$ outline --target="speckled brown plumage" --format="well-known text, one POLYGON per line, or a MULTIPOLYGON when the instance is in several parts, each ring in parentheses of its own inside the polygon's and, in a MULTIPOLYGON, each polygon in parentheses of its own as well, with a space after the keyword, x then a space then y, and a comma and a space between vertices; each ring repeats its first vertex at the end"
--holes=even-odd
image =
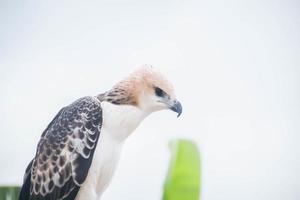
POLYGON ((99 137, 102 123, 102 110, 99 101, 93 97, 84 97, 65 107, 60 111, 44 131, 38 144, 36 155, 28 167, 25 174, 24 181, 19 200, 31 200, 46 199, 65 200, 74 199, 80 186, 84 181, 90 166, 95 148, 99 137))

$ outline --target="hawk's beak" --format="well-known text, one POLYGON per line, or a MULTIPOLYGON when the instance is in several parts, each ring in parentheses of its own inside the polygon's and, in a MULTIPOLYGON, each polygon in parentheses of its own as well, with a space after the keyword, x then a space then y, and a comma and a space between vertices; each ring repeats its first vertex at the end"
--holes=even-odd
POLYGON ((179 117, 181 115, 182 111, 182 106, 180 102, 176 100, 174 100, 170 108, 171 110, 179 114, 176 116, 179 117))

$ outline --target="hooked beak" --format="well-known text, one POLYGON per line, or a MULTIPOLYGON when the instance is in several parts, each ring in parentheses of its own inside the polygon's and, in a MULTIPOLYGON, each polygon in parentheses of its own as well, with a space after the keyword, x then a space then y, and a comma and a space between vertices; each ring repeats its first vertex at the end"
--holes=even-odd
POLYGON ((180 102, 176 100, 174 101, 173 102, 170 108, 170 109, 178 114, 177 117, 179 117, 181 115, 182 111, 182 106, 180 102))

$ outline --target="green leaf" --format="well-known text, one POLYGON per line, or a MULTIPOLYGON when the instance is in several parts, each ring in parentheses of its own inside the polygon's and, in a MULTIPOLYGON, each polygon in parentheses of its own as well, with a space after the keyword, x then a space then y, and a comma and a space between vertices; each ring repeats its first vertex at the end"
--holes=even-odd
POLYGON ((171 160, 168 173, 165 182, 164 189, 163 200, 199 200, 200 194, 200 157, 199 152, 197 146, 194 142, 188 140, 178 139, 180 140, 171 141, 170 144, 171 156, 171 160))
POLYGON ((0 200, 17 200, 19 195, 20 189, 20 187, 16 186, 0 186, 0 200))

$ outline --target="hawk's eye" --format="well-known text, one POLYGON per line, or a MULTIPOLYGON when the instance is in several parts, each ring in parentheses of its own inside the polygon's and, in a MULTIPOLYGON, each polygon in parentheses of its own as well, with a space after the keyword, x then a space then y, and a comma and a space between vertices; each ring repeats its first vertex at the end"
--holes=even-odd
POLYGON ((160 97, 163 97, 165 93, 163 90, 158 87, 153 88, 155 89, 155 94, 160 97))

